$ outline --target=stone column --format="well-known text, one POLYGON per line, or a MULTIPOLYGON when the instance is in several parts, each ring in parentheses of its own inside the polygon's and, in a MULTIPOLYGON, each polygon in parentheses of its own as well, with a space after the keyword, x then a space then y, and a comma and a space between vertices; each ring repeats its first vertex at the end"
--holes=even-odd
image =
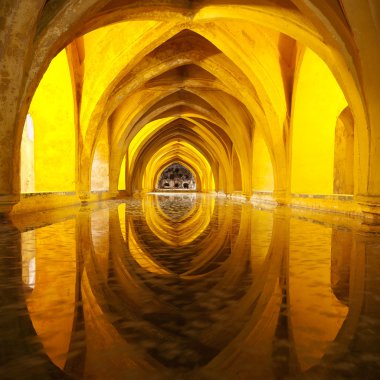
POLYGON ((21 142, 22 126, 24 122, 19 112, 26 69, 28 65, 29 52, 31 48, 34 35, 33 26, 45 1, 41 0, 32 1, 24 0, 15 1, 5 0, 0 2, 0 14, 3 15, 0 27, 0 90, 1 94, 0 101, 0 143, 1 147, 0 154, 0 213, 8 213, 12 207, 19 199, 19 174, 20 150, 15 146, 21 142))
MULTIPOLYGON (((355 199, 359 203, 366 218, 371 220, 375 223, 380 223, 380 110, 379 106, 380 92, 380 78, 378 74, 378 69, 380 62, 380 2, 369 0, 362 1, 359 8, 356 0, 343 0, 342 3, 353 33, 353 37, 358 50, 358 57, 355 58, 359 67, 368 126, 369 146, 367 146, 361 141, 356 145, 360 148, 355 151, 359 163, 357 172, 358 182, 355 199), (360 168, 360 161, 367 156, 368 160, 368 168, 360 168), (368 170, 368 177, 362 175, 362 171, 368 170)), ((368 127, 365 125, 355 125, 355 135, 360 135, 362 129, 368 127)))

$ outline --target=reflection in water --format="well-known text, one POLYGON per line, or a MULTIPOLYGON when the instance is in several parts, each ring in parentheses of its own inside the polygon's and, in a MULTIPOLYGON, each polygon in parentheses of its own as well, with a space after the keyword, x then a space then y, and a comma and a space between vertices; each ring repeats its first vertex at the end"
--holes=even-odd
POLYGON ((84 208, 49 225, 33 224, 26 227, 22 221, 14 221, 24 231, 20 234, 14 226, 2 225, 1 297, 2 303, 0 335, 2 343, 0 377, 14 379, 44 378, 105 379, 276 379, 300 377, 328 379, 351 378, 378 378, 380 357, 380 238, 377 233, 366 230, 355 220, 338 221, 317 215, 308 218, 288 214, 290 210, 278 208, 273 212, 256 209, 249 203, 193 194, 159 194, 137 199, 101 203, 98 209, 84 208))
POLYGON ((22 241, 22 275, 23 283, 30 288, 34 289, 35 281, 35 265, 36 261, 35 256, 36 252, 36 248, 35 229, 30 231, 25 232, 21 235, 22 241))
POLYGON ((196 196, 193 192, 189 194, 158 195, 153 198, 150 197, 145 199, 145 203, 152 201, 159 206, 155 208, 155 212, 160 211, 162 215, 167 215, 168 219, 172 221, 181 221, 191 216, 191 212, 197 208, 193 206, 195 206, 196 196))

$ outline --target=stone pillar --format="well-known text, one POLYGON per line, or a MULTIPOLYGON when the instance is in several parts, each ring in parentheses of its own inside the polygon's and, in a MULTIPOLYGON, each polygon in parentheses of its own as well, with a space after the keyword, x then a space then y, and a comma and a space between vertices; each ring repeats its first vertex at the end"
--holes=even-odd
POLYGON ((24 120, 20 120, 19 108, 23 90, 23 82, 27 65, 27 60, 35 32, 30 28, 34 24, 45 1, 41 0, 32 1, 24 0, 15 1, 5 0, 0 2, 0 14, 4 16, 0 26, 0 90, 2 95, 0 99, 0 143, 1 147, 0 154, 0 213, 8 213, 14 204, 18 202, 19 198, 18 192, 20 187, 18 171, 20 150, 15 146, 21 142, 22 125, 24 120), (14 133, 17 128, 19 133, 14 133))
POLYGON ((355 125, 355 137, 358 133, 360 139, 356 153, 356 158, 359 162, 357 171, 358 183, 356 189, 356 200, 361 206, 365 217, 375 223, 380 223, 380 110, 379 106, 380 92, 380 78, 378 74, 378 69, 380 62, 380 3, 376 1, 362 0, 359 8, 356 0, 342 0, 342 4, 351 27, 358 54, 357 60, 360 71, 360 75, 363 92, 363 102, 364 102, 368 125, 355 125), (367 132, 370 139, 368 147, 360 136, 367 127, 367 132), (360 161, 365 161, 368 157, 368 167, 361 167, 360 161), (366 171, 368 171, 368 175, 363 175, 366 171))

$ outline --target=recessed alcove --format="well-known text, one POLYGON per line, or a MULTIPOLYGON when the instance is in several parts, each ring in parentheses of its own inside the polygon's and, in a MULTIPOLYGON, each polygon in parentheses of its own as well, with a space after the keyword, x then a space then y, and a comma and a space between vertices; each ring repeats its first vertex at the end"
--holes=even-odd
POLYGON ((179 163, 173 163, 164 169, 160 175, 157 184, 156 190, 163 190, 196 191, 197 187, 195 178, 191 171, 184 166, 179 163))

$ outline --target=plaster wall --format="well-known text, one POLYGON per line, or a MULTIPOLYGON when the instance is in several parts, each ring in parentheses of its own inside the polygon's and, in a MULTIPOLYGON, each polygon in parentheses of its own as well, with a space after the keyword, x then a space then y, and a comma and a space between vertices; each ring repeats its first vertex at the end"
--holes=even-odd
POLYGON ((265 142, 261 132, 257 129, 255 129, 253 144, 252 179, 252 187, 253 191, 273 191, 274 187, 274 183, 273 170, 272 164, 268 150, 266 142, 265 142))
POLYGON ((34 96, 29 110, 34 126, 34 158, 35 192, 75 191, 75 170, 76 150, 74 120, 74 109, 71 79, 65 50, 62 50, 51 62, 34 96))
POLYGON ((305 49, 299 65, 298 75, 295 82, 295 97, 293 103, 292 125, 291 192, 300 194, 333 194, 334 155, 334 143, 336 122, 343 109, 347 106, 347 102, 340 88, 331 72, 323 61, 310 49, 305 49))
POLYGON ((109 190, 109 151, 108 132, 107 128, 103 127, 100 134, 98 138, 93 160, 92 166, 91 177, 91 190, 96 191, 104 191, 109 190))
POLYGON ((25 121, 21 144, 21 163, 20 167, 21 189, 21 193, 30 193, 34 192, 35 188, 35 184, 34 153, 34 130, 33 119, 29 113, 25 121))
POLYGON ((125 190, 126 188, 126 181, 125 183, 126 177, 126 157, 124 156, 120 169, 118 184, 118 190, 125 190))

